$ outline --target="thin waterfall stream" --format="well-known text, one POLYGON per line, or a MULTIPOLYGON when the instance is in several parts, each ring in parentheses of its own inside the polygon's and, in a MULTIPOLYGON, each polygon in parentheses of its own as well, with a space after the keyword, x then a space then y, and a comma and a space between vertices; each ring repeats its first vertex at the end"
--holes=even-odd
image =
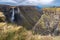
POLYGON ((14 20, 14 16, 15 12, 14 14, 14 8, 12 8, 12 11, 11 22, 15 21, 14 20))
POLYGON ((20 13, 20 9, 18 7, 17 10, 18 8, 18 13, 20 13))
POLYGON ((19 6, 17 9, 18 9, 18 12, 22 18, 26 20, 27 23, 28 21, 22 13, 20 8, 19 10, 19 6))

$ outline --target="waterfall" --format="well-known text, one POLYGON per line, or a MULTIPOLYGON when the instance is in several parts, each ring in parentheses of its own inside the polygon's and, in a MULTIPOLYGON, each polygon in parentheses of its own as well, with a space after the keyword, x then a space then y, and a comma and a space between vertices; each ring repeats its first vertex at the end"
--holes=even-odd
POLYGON ((12 8, 12 11, 11 22, 14 22, 14 8, 12 8))
POLYGON ((18 7, 17 10, 18 8, 18 13, 20 13, 20 9, 18 7))
POLYGON ((18 8, 20 7, 17 8, 18 14, 20 14, 21 17, 25 18, 22 13, 20 9, 18 8))

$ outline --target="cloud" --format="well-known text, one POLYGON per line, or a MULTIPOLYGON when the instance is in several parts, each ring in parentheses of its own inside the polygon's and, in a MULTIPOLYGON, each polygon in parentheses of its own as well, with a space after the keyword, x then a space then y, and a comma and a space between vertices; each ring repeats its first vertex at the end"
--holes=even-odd
POLYGON ((36 4, 40 4, 45 5, 53 3, 54 0, 28 0, 29 3, 36 4))
POLYGON ((43 4, 49 4, 53 3, 54 0, 41 0, 40 3, 43 4))
POLYGON ((54 0, 0 0, 0 2, 5 2, 16 3, 18 5, 47 5, 53 3, 54 0))
POLYGON ((17 3, 16 1, 12 0, 0 0, 0 2, 6 2, 17 3))
POLYGON ((56 0, 14 0, 20 5, 47 5, 51 4, 56 0))

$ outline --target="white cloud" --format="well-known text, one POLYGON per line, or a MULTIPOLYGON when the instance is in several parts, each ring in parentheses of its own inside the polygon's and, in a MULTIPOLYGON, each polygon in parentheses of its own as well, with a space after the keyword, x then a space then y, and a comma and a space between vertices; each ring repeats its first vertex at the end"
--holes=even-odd
POLYGON ((49 4, 53 3, 54 0, 40 0, 40 3, 43 4, 49 4))
POLYGON ((41 5, 39 4, 43 5, 47 5, 50 4, 54 2, 54 0, 0 0, 0 2, 5 2, 16 3, 18 5, 41 5))
POLYGON ((7 2, 16 3, 18 3, 12 0, 1 0, 0 2, 7 2))
POLYGON ((36 4, 40 4, 45 5, 50 4, 55 0, 28 0, 30 4, 31 3, 34 4, 32 3, 36 4))

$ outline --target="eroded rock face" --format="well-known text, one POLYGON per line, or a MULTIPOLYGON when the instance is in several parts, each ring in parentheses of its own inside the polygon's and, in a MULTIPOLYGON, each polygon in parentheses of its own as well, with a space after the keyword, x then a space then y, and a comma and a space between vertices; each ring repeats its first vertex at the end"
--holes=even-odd
POLYGON ((37 33, 39 33, 44 35, 52 33, 51 34, 59 35, 60 33, 60 26, 59 28, 60 22, 60 11, 57 12, 58 8, 59 9, 58 7, 57 10, 52 10, 56 8, 51 9, 53 8, 49 9, 48 7, 45 11, 45 12, 41 17, 37 23, 38 23, 35 29, 37 33), (36 30, 37 29, 39 30, 36 30), (37 32, 37 31, 38 31, 39 32, 37 32))

